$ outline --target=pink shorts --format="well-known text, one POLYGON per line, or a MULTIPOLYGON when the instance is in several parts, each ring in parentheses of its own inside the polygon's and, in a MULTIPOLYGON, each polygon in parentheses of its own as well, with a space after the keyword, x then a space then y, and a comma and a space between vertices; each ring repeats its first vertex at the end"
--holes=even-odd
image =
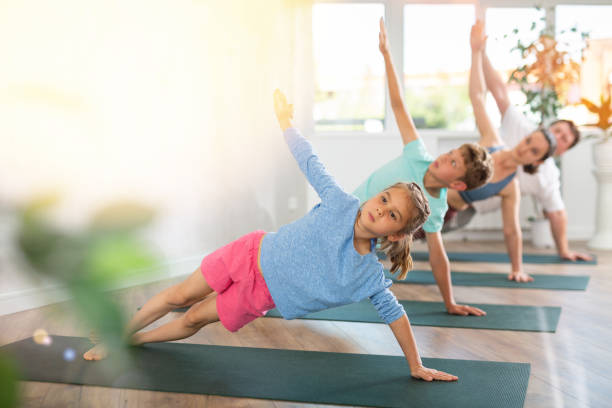
POLYGON ((266 314, 267 311, 275 307, 259 266, 259 249, 265 232, 259 230, 248 234, 222 247, 204 258, 201 263, 201 270, 207 283, 217 294, 216 304, 219 319, 227 330, 234 332, 251 321, 266 314))

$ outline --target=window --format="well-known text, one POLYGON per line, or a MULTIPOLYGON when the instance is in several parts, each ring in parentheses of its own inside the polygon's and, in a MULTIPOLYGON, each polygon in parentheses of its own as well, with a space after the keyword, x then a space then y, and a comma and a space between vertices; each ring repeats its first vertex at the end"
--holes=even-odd
MULTIPOLYGON (((519 50, 513 50, 519 41, 523 44, 528 44, 536 40, 545 26, 545 13, 543 9, 529 8, 488 8, 485 15, 486 31, 488 36, 487 45, 487 54, 493 66, 500 74, 504 81, 508 80, 515 69, 521 65, 522 58, 519 50)), ((518 84, 509 84, 508 91, 511 104, 524 105, 527 101, 518 84)), ((487 111, 493 123, 500 123, 501 117, 495 102, 489 93, 487 101, 487 111)), ((532 117, 533 122, 539 121, 532 117)), ((529 118, 530 113, 525 111, 529 118)))
POLYGON ((468 92, 468 83, 471 54, 469 42, 470 29, 475 20, 474 6, 469 4, 438 4, 434 5, 411 4, 404 6, 404 58, 403 65, 406 105, 418 128, 443 128, 455 130, 471 130, 475 128, 468 92))
POLYGON ((385 91, 384 62, 378 48, 379 19, 384 15, 384 6, 380 4, 333 4, 314 4, 313 9, 313 44, 315 79, 315 97, 313 113, 316 131, 364 131, 379 132, 383 131, 385 108, 385 91))
MULTIPOLYGON (((580 49, 581 32, 589 32, 588 48, 584 53, 584 59, 581 64, 581 79, 579 87, 574 94, 572 102, 578 102, 580 97, 584 97, 600 105, 600 96, 612 82, 612 24, 612 6, 572 5, 562 5, 556 7, 556 34, 559 42, 565 45, 569 51, 580 49)), ((591 124, 596 123, 597 119, 596 115, 591 113, 582 105, 571 105, 564 108, 560 113, 560 117, 573 120, 578 124, 591 124)), ((580 55, 573 54, 574 59, 580 61, 580 55)))

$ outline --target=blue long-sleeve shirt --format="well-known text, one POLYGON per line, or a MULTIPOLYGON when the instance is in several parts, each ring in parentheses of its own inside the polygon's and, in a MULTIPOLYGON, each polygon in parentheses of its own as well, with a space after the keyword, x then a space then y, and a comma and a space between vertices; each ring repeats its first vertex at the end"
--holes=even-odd
POLYGON ((264 278, 278 310, 285 319, 292 319, 325 309, 357 302, 369 297, 382 319, 388 325, 405 314, 404 310, 390 290, 391 280, 385 278, 383 267, 378 261, 372 244, 372 252, 361 256, 353 246, 354 225, 360 204, 357 198, 343 191, 328 172, 313 151, 311 144, 303 138, 297 129, 289 128, 284 133, 286 141, 300 168, 321 199, 321 203, 315 205, 308 214, 292 223, 283 226, 275 233, 266 233, 261 245, 260 262, 264 278))

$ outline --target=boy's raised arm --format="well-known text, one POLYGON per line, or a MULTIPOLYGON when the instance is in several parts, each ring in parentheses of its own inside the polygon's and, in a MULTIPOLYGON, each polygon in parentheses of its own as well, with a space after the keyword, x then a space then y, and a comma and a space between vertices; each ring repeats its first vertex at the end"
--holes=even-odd
POLYGON ((390 99, 392 108, 404 145, 409 143, 419 138, 416 128, 412 119, 406 109, 401 92, 397 75, 394 67, 389 49, 387 34, 383 19, 381 17, 380 21, 379 44, 379 49, 384 58, 390 99))

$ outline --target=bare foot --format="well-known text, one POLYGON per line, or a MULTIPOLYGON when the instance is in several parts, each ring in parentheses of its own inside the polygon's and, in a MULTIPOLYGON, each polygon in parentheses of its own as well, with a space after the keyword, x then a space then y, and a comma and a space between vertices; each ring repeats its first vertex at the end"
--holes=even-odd
POLYGON ((129 341, 129 345, 134 346, 140 346, 144 344, 142 337, 142 333, 141 332, 137 332, 132 335, 129 341))
POLYGON ((98 344, 83 354, 83 358, 86 360, 94 361, 101 360, 106 358, 108 353, 106 347, 102 344, 98 344))

